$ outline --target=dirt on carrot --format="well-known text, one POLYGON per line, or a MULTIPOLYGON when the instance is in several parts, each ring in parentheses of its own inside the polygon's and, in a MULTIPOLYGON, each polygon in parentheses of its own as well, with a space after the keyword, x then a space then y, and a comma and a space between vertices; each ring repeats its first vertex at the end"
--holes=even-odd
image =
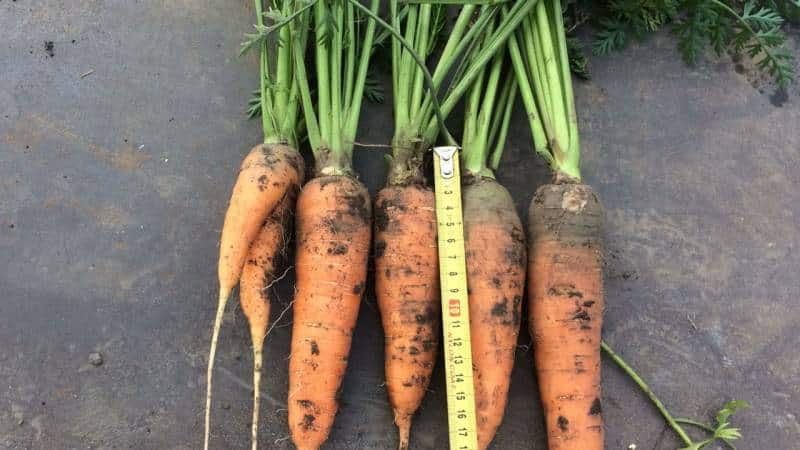
POLYGON ((521 305, 524 294, 526 254, 525 238, 521 222, 508 191, 493 179, 485 178, 476 180, 464 186, 463 194, 466 261, 467 265, 473 369, 479 448, 486 449, 494 437, 504 416, 521 319, 521 305))
POLYGON ((297 203, 296 224, 297 249, 295 263, 297 277, 289 374, 289 394, 288 403, 289 425, 293 441, 299 450, 318 449, 329 436, 338 407, 339 392, 346 368, 351 343, 366 279, 371 233, 371 206, 368 192, 362 184, 348 176, 328 176, 314 179, 305 185, 297 203))
POLYGON ((375 203, 375 241, 374 250, 376 277, 376 293, 385 335, 385 364, 386 386, 396 425, 399 429, 401 450, 408 448, 409 436, 413 415, 420 405, 430 382, 438 351, 440 328, 439 274, 438 270, 437 231, 433 191, 418 185, 387 187, 380 191, 375 203))
POLYGON ((553 450, 602 450, 604 435, 602 416, 600 377, 600 346, 604 301, 602 267, 602 207, 597 196, 588 185, 566 183, 546 185, 537 190, 529 209, 530 258, 528 267, 530 308, 529 325, 533 340, 537 377, 546 419, 549 448, 553 450))

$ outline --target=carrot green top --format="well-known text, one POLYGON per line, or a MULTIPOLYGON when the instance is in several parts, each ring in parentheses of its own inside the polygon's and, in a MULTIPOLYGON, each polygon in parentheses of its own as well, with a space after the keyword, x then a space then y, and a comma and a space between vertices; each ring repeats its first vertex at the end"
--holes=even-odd
POLYGON ((536 152, 546 160, 558 178, 580 181, 580 144, 561 6, 561 0, 540 0, 532 12, 525 17, 521 26, 509 41, 509 51, 518 82, 519 88, 531 127, 536 152))
POLYGON ((367 14, 394 37, 392 44, 392 82, 394 97, 393 105, 395 128, 392 144, 393 148, 389 184, 402 184, 421 181, 420 166, 422 155, 435 141, 440 132, 448 145, 455 145, 454 140, 444 125, 444 120, 483 72, 485 66, 495 60, 495 55, 504 49, 508 39, 537 2, 536 0, 515 2, 505 14, 503 2, 487 0, 443 0, 431 1, 419 0, 407 2, 390 0, 389 7, 391 25, 371 14, 367 14), (424 61, 432 55, 442 30, 447 11, 444 3, 463 5, 448 35, 431 75, 424 61), (437 96, 441 94, 441 105, 437 96))
MULTIPOLYGON (((253 49, 258 49, 260 74, 257 98, 251 102, 250 116, 261 115, 265 143, 284 143, 296 148, 303 130, 300 118, 299 85, 292 63, 294 53, 304 49, 307 32, 301 38, 304 44, 298 49, 290 44, 290 30, 286 26, 291 20, 296 4, 294 0, 275 0, 271 2, 274 7, 264 13, 262 0, 255 0, 255 8, 257 17, 256 32, 245 35, 246 41, 242 44, 241 55, 253 49), (264 22, 265 17, 273 20, 273 25, 267 27, 264 22), (271 41, 269 37, 274 32, 278 34, 277 38, 271 41)), ((307 26, 299 26, 300 30, 307 26)))

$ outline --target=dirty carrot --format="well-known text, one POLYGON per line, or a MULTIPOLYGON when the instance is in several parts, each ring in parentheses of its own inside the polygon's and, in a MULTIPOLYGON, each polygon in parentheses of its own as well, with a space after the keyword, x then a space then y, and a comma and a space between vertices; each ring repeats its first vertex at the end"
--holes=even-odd
MULTIPOLYGON (((248 35, 250 41, 243 46, 243 52, 256 47, 259 51, 260 84, 258 105, 262 120, 264 142, 252 149, 241 165, 225 217, 220 244, 220 253, 218 265, 219 299, 213 328, 208 367, 205 415, 204 449, 209 448, 213 372, 217 346, 225 307, 232 291, 240 280, 246 260, 264 261, 282 248, 286 230, 275 231, 275 223, 282 223, 282 217, 274 218, 276 212, 291 214, 296 191, 304 178, 304 162, 296 148, 300 129, 299 102, 296 83, 291 64, 292 50, 291 46, 278 46, 274 74, 269 71, 269 54, 266 39, 261 0, 256 0, 257 24, 258 35, 248 35), (257 239, 258 245, 252 246, 257 239)), ((247 316, 252 330, 265 327, 268 318, 255 313, 247 316)), ((252 335, 254 355, 260 355, 263 347, 263 338, 257 333, 252 335)), ((258 411, 253 410, 254 420, 252 426, 253 448, 257 448, 258 411)), ((285 1, 274 4, 285 12, 289 11, 291 1, 285 1)), ((260 377, 260 362, 255 362, 254 381, 260 377)), ((254 409, 259 406, 259 389, 254 389, 254 409)), ((288 29, 282 29, 281 36, 288 36, 288 29)), ((253 305, 250 300, 243 297, 243 301, 253 305)))
POLYGON ((253 450, 257 449, 260 399, 260 386, 263 357, 263 345, 269 323, 270 305, 270 294, 269 289, 276 280, 276 270, 285 253, 292 214, 290 207, 294 206, 297 193, 296 188, 286 192, 284 198, 265 221, 258 235, 250 247, 240 281, 240 301, 243 313, 248 322, 253 349, 253 388, 254 392, 251 431, 253 450))
POLYGON ((525 287, 526 248, 523 227, 509 192, 498 182, 495 175, 504 147, 517 87, 513 71, 503 71, 505 52, 499 52, 476 79, 466 98, 464 126, 462 142, 464 227, 474 385, 476 409, 478 448, 482 450, 489 446, 503 419, 514 361, 521 318, 521 306, 525 287))
POLYGON ((560 0, 540 0, 509 42, 509 50, 532 131, 535 151, 546 160, 553 172, 554 181, 539 188, 534 195, 529 210, 528 230, 529 246, 529 324, 534 346, 535 365, 546 422, 548 446, 550 450, 602 450, 604 443, 600 378, 600 348, 604 302, 602 260, 602 228, 603 210, 597 195, 591 187, 582 183, 579 164, 579 137, 564 30, 560 0))
MULTIPOLYGON (((456 144, 442 123, 493 55, 504 48, 504 43, 513 31, 515 16, 499 18, 500 5, 464 5, 457 16, 431 75, 424 62, 434 51, 448 12, 443 5, 403 3, 393 0, 389 2, 390 25, 373 16, 369 16, 385 29, 378 39, 392 34, 392 66, 394 133, 386 187, 379 192, 375 205, 375 244, 376 292, 385 334, 385 369, 387 390, 399 434, 399 449, 408 449, 412 419, 426 392, 435 362, 439 343, 440 303, 438 289, 438 268, 434 196, 423 175, 423 160, 440 131, 448 144, 456 144), (435 93, 444 90, 441 105, 435 93), (497 19, 499 26, 489 27, 497 19)), ((529 10, 526 2, 519 2, 513 10, 529 10)))
MULTIPOLYGON (((375 32, 375 24, 370 22, 364 26, 361 12, 350 3, 327 0, 318 0, 298 16, 307 20, 314 33, 311 50, 314 55, 312 70, 316 72, 316 99, 312 100, 311 89, 307 76, 307 62, 298 30, 304 21, 290 23, 295 50, 292 62, 297 76, 308 138, 315 160, 315 177, 305 185, 297 201, 296 218, 296 290, 293 309, 293 325, 289 366, 288 421, 292 439, 298 450, 316 450, 328 439, 339 406, 338 398, 344 376, 362 295, 365 289, 371 233, 371 203, 367 188, 356 179, 352 167, 352 154, 375 32)), ((370 11, 376 14, 380 1, 371 0, 370 11)))

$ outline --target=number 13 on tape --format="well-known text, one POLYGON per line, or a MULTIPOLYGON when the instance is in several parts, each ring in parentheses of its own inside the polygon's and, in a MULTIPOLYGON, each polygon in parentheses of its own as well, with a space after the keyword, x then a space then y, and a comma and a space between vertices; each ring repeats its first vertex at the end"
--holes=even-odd
POLYGON ((464 240, 458 147, 434 147, 435 204, 438 229, 438 246, 444 341, 444 354, 446 378, 449 437, 451 450, 477 450, 477 434, 473 380, 464 240))

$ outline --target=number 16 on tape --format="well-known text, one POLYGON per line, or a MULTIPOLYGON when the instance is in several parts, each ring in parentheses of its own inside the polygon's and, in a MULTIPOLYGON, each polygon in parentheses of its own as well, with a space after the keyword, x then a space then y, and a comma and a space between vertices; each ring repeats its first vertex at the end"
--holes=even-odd
POLYGON ((463 224, 458 147, 434 147, 435 203, 438 231, 438 246, 444 341, 444 354, 446 378, 449 437, 451 450, 477 450, 477 433, 472 365, 463 224))

